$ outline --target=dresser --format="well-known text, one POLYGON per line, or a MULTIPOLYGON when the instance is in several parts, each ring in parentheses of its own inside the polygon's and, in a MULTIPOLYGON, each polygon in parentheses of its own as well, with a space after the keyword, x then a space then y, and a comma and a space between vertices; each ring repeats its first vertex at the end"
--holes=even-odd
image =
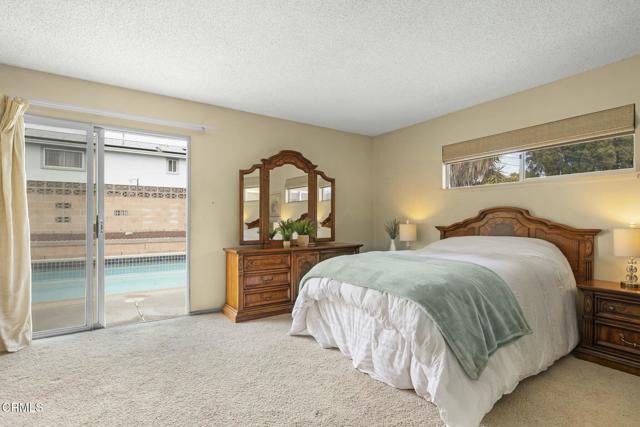
POLYGON ((580 343, 575 352, 576 357, 635 374, 640 376, 640 290, 624 288, 617 282, 613 282, 593 280, 578 284, 578 298, 581 339, 580 343))
POLYGON ((313 266, 319 262, 336 256, 357 254, 362 244, 355 244, 327 242, 305 247, 287 247, 243 246, 224 249, 226 256, 226 303, 222 312, 233 321, 238 322, 291 312, 298 292, 298 286, 301 279, 313 266))

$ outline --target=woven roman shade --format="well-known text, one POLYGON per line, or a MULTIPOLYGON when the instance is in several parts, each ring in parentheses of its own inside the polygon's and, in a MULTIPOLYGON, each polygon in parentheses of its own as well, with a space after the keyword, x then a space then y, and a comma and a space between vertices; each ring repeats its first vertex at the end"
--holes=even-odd
POLYGON ((448 145, 442 147, 442 157, 443 163, 449 163, 511 152, 522 151, 562 144, 577 142, 626 134, 633 132, 635 128, 635 104, 610 109, 511 131, 448 145))
POLYGON ((244 179, 244 188, 255 188, 259 187, 259 177, 255 176, 245 176, 244 179))
POLYGON ((300 176, 286 179, 285 186, 286 189, 300 188, 309 186, 308 185, 308 176, 304 175, 306 176, 300 176))
POLYGON ((321 178, 318 181, 318 188, 323 188, 332 186, 331 185, 331 183, 321 178))

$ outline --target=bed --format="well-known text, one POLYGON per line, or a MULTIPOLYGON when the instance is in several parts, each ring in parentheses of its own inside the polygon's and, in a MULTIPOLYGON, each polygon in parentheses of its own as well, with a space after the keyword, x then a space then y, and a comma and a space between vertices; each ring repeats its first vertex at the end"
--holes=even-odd
POLYGON ((530 327, 530 332, 492 351, 480 375, 473 380, 463 368, 430 315, 414 301, 366 287, 353 285, 328 277, 312 277, 305 280, 295 304, 290 335, 312 335, 323 348, 337 348, 352 361, 355 368, 378 380, 400 389, 414 389, 416 393, 436 405, 442 420, 450 427, 478 426, 484 416, 503 395, 512 392, 521 380, 545 370, 557 360, 572 351, 579 339, 575 302, 575 282, 592 279, 595 229, 577 229, 530 215, 527 210, 509 207, 497 207, 482 211, 475 217, 448 226, 438 227, 442 238, 420 250, 403 252, 403 257, 413 257, 416 262, 438 260, 471 264, 490 270, 502 279, 512 292, 530 327))

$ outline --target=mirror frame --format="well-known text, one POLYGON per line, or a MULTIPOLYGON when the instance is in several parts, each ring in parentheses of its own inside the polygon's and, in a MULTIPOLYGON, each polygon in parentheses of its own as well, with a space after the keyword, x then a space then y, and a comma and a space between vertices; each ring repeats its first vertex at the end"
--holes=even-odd
POLYGON ((255 244, 272 245, 282 241, 270 240, 268 228, 269 222, 270 171, 277 167, 285 165, 292 165, 308 174, 308 190, 309 194, 308 207, 308 215, 317 230, 318 226, 317 213, 318 193, 317 182, 319 176, 331 184, 331 211, 333 218, 330 228, 332 236, 324 238, 316 238, 315 234, 310 237, 310 242, 335 241, 335 221, 336 217, 335 206, 335 198, 336 190, 335 179, 328 177, 323 171, 317 170, 317 166, 307 159, 299 152, 291 150, 284 150, 266 159, 262 159, 260 164, 255 164, 249 169, 240 170, 239 175, 240 190, 239 205, 239 239, 240 245, 248 245, 255 244), (244 241, 243 213, 244 207, 244 176, 253 172, 259 169, 260 197, 259 240, 244 241))
MULTIPOLYGON (((335 179, 329 177, 322 171, 316 170, 316 174, 315 181, 317 186, 318 179, 316 178, 321 177, 325 181, 330 183, 331 191, 331 208, 330 213, 332 216, 331 224, 330 227, 325 227, 331 229, 331 233, 330 237, 320 238, 315 237, 315 241, 321 242, 324 241, 335 241, 335 217, 336 219, 335 210, 335 179)), ((316 195, 315 199, 316 207, 316 214, 315 218, 316 232, 317 234, 317 229, 320 228, 318 223, 317 216, 318 190, 316 187, 316 195)))
POLYGON ((239 200, 239 221, 238 226, 239 236, 239 241, 240 245, 253 245, 261 243, 262 233, 262 202, 263 198, 262 187, 262 181, 263 169, 261 164, 254 164, 251 168, 242 170, 239 171, 239 185, 240 189, 239 200), (245 175, 249 175, 258 169, 258 180, 260 188, 259 193, 259 216, 260 214, 259 223, 259 231, 260 229, 259 239, 255 240, 244 240, 244 181, 245 175))

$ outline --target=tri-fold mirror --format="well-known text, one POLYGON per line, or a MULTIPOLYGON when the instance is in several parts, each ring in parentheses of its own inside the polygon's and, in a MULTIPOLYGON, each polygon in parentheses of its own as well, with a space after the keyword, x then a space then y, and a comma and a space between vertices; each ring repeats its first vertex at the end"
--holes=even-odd
POLYGON ((275 244, 283 237, 277 232, 278 222, 286 220, 310 219, 315 227, 315 232, 310 241, 335 241, 335 180, 329 177, 301 154, 295 151, 285 150, 244 170, 240 170, 240 199, 239 228, 240 244, 275 244))

